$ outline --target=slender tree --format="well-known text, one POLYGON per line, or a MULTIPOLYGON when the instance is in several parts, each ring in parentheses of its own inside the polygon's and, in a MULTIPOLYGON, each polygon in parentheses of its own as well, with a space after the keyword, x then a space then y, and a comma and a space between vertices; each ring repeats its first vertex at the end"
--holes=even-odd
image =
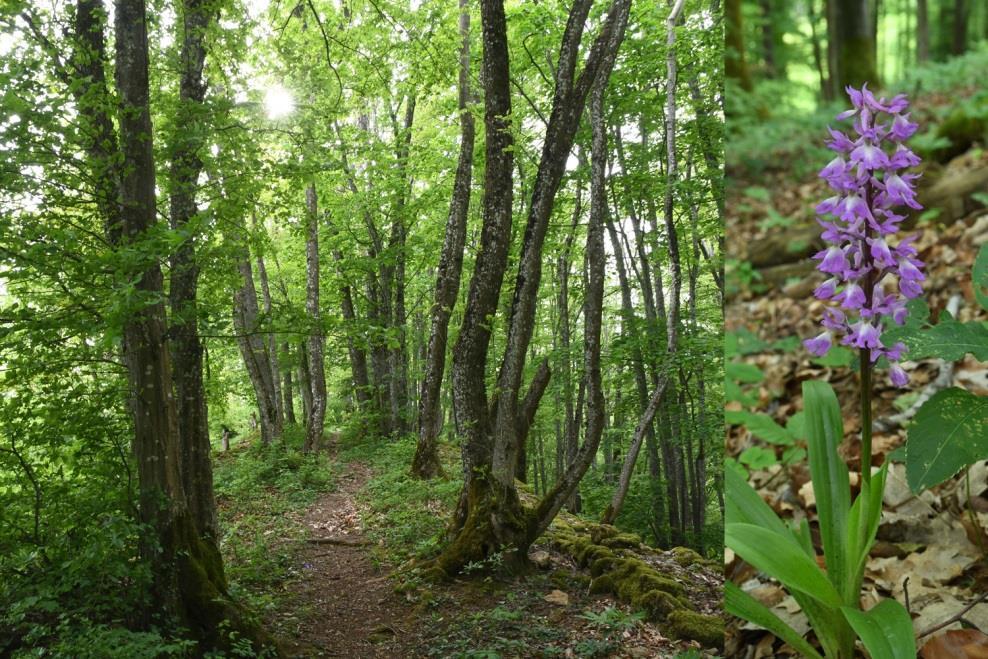
POLYGON ((319 289, 319 263, 318 236, 319 230, 317 193, 314 183, 310 183, 305 190, 306 210, 306 311, 313 325, 308 338, 308 372, 311 395, 311 405, 306 423, 306 434, 303 448, 304 452, 314 452, 319 450, 322 439, 327 403, 327 393, 324 366, 324 342, 322 326, 320 322, 319 289))
POLYGON ((431 478, 441 473, 436 444, 441 418, 440 394, 445 367, 448 324, 459 292, 470 195, 475 128, 475 122, 468 106, 471 102, 470 81, 470 16, 468 0, 460 0, 459 30, 461 39, 458 105, 461 133, 460 149, 443 245, 438 266, 434 300, 431 312, 431 328, 422 379, 418 420, 418 444, 412 466, 412 474, 421 478, 431 478))

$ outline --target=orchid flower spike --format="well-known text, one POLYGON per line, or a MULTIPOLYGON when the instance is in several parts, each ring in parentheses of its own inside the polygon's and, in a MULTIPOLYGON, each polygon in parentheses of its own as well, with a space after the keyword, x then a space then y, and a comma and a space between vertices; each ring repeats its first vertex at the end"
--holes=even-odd
POLYGON ((826 247, 815 255, 818 270, 828 275, 827 280, 814 291, 816 298, 840 304, 827 309, 823 323, 824 333, 802 342, 812 354, 823 357, 836 344, 869 350, 872 364, 884 355, 890 363, 889 377, 894 386, 901 387, 908 383, 908 375, 898 363, 906 348, 900 342, 888 347, 882 340, 883 331, 892 323, 902 325, 907 317, 906 300, 922 295, 923 265, 911 244, 915 236, 904 237, 895 246, 890 242, 904 216, 895 213, 895 209, 903 206, 916 210, 923 208, 916 200, 914 183, 918 175, 903 171, 921 161, 904 143, 919 127, 909 120, 908 100, 900 94, 891 100, 879 99, 865 85, 860 89, 846 88, 853 108, 837 115, 838 121, 854 118, 852 135, 830 128, 827 146, 838 155, 820 171, 820 175, 835 193, 816 207, 826 247))

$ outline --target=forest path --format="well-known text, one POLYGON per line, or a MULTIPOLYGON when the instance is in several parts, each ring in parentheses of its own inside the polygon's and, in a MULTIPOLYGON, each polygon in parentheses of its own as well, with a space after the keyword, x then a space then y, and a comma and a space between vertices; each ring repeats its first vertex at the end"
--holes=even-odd
POLYGON ((295 657, 393 657, 408 656, 401 640, 407 637, 407 622, 412 617, 407 605, 393 590, 386 567, 372 558, 370 545, 361 528, 354 497, 371 476, 370 468, 358 462, 340 464, 335 489, 323 495, 305 513, 304 522, 311 531, 311 538, 297 560, 302 577, 290 584, 291 597, 297 601, 298 617, 289 636, 284 639, 295 657))

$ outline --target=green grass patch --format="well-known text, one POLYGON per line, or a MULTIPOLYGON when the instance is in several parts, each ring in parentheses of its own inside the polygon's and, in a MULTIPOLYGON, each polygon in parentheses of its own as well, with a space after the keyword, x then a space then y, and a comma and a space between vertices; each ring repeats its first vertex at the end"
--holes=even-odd
POLYGON ((301 451, 303 430, 298 426, 286 428, 283 440, 264 447, 254 437, 248 445, 241 444, 229 453, 217 455, 214 473, 214 485, 219 506, 222 535, 220 544, 231 589, 257 612, 275 607, 271 586, 293 576, 294 559, 309 533, 302 521, 303 513, 320 495, 333 487, 331 463, 327 455, 304 455, 301 451))
POLYGON ((369 466, 374 474, 358 497, 367 510, 364 521, 369 537, 376 542, 383 541, 387 560, 398 563, 411 559, 422 559, 437 555, 452 510, 462 487, 458 460, 450 460, 451 447, 445 446, 441 456, 447 476, 426 481, 415 479, 410 474, 410 467, 417 445, 414 436, 407 436, 394 442, 378 438, 361 440, 345 439, 346 447, 339 457, 341 462, 359 461, 369 466))

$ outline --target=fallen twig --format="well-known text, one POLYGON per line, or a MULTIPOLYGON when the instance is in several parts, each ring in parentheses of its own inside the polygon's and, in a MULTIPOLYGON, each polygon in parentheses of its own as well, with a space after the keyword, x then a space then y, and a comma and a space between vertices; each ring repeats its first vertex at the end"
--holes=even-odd
POLYGON ((974 607, 988 598, 988 592, 984 592, 959 612, 946 620, 922 631, 917 638, 921 638, 931 634, 955 622, 962 620, 964 615, 974 607))
POLYGON ((356 547, 361 546, 366 546, 372 544, 366 540, 358 540, 343 538, 311 538, 307 541, 312 544, 324 544, 346 546, 356 547))

